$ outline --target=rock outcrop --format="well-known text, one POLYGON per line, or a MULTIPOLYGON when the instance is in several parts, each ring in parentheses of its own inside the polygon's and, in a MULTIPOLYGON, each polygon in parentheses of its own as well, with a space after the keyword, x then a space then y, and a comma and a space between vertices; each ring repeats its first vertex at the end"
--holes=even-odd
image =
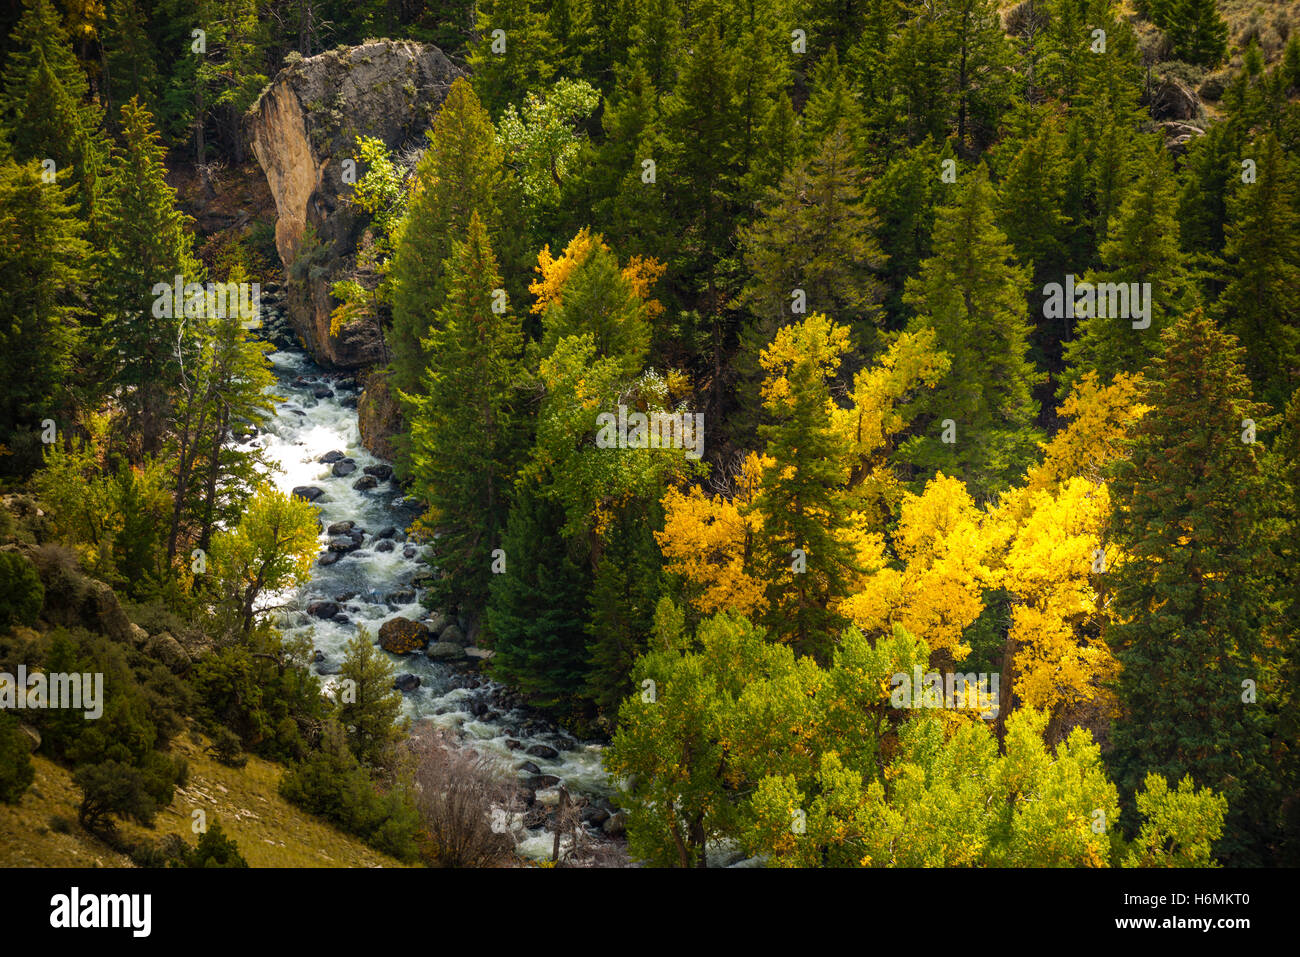
MULTIPOLYGON (((393 437, 404 430, 400 407, 395 396, 389 388, 387 377, 375 369, 362 377, 363 390, 358 403, 358 425, 362 443, 367 450, 378 457, 390 460, 397 458, 397 450, 393 444, 393 437)), ((391 476, 391 471, 380 480, 385 480, 391 476)))
POLYGON ((356 323, 330 335, 331 284, 351 271, 356 244, 367 223, 345 201, 352 187, 344 181, 344 161, 354 156, 357 136, 377 137, 391 148, 417 143, 439 109, 452 82, 464 72, 435 47, 410 41, 379 40, 294 61, 282 70, 249 110, 247 121, 254 152, 268 180, 277 209, 276 244, 289 276, 288 312, 296 330, 317 360, 341 367, 359 367, 378 360, 382 347, 378 331, 366 323, 356 323))

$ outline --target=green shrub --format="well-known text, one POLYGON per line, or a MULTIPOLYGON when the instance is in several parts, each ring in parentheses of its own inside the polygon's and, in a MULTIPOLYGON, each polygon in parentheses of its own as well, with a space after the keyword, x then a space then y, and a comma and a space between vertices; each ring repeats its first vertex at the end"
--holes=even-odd
POLYGON ((279 791, 285 799, 307 811, 331 821, 346 831, 360 837, 373 847, 404 861, 414 861, 418 855, 417 838, 420 820, 409 797, 403 790, 380 793, 347 747, 339 727, 331 723, 323 736, 323 747, 291 767, 281 780, 279 791))
POLYGON ((44 589, 39 575, 34 565, 25 556, 15 552, 0 552, 0 628, 6 629, 15 625, 33 625, 44 604, 44 589))
POLYGON ((30 741, 22 731, 17 720, 11 716, 0 713, 0 802, 12 804, 18 801, 34 779, 35 771, 30 758, 30 741))
POLYGON ((88 830, 113 830, 113 817, 130 817, 147 826, 151 826, 158 807, 149 793, 143 772, 124 763, 111 760, 78 768, 74 774, 74 784, 83 791, 83 798, 78 810, 79 823, 88 830))
POLYGON ((185 866, 192 868, 247 868, 248 864, 241 854, 234 840, 227 837, 218 823, 214 822, 201 837, 196 847, 186 855, 185 866))

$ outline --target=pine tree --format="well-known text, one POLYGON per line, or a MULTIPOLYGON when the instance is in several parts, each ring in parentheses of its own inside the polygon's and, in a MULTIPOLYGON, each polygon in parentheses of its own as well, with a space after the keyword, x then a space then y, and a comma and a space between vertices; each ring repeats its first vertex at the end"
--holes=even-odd
POLYGON ((339 673, 341 680, 353 682, 339 697, 338 720, 346 729, 348 745, 358 761, 371 768, 389 767, 392 763, 392 750, 405 736, 401 723, 402 697, 393 687, 394 673, 393 666, 365 629, 359 627, 355 635, 349 640, 339 673))
POLYGON ((1159 24, 1169 36, 1175 57, 1186 62, 1210 68, 1215 67, 1226 58, 1228 50, 1228 25, 1219 15, 1216 0, 1171 0, 1165 22, 1159 24))
POLYGON ((494 654, 489 666, 494 677, 516 688, 537 706, 562 711, 575 709, 587 668, 587 637, 583 625, 592 580, 588 565, 574 556, 571 545, 561 533, 565 523, 564 506, 547 498, 544 490, 527 481, 517 488, 503 545, 506 556, 505 572, 493 576, 486 625, 494 654))
POLYGON ((43 182, 41 166, 34 162, 19 166, 11 160, 0 165, 0 442, 11 454, 0 458, 0 468, 20 475, 40 465, 39 436, 46 419, 53 419, 61 430, 70 427, 74 402, 86 390, 77 388, 72 373, 80 335, 81 299, 87 280, 89 249, 82 237, 85 228, 73 212, 71 190, 43 182))
POLYGON ((1029 327, 1026 321, 1025 295, 1029 271, 1015 263, 1010 245, 994 221, 994 193, 984 164, 964 176, 954 204, 940 210, 935 223, 932 257, 922 263, 919 276, 908 281, 905 302, 917 312, 908 329, 932 328, 937 335, 937 347, 951 357, 951 370, 931 394, 922 397, 920 409, 930 414, 924 435, 914 436, 899 453, 927 476, 936 470, 964 479, 975 492, 988 493, 1001 488, 1020 474, 1036 451, 1039 434, 1034 424, 1038 409, 1031 392, 1043 378, 1026 358, 1029 327))
POLYGON ((1150 771, 1180 781, 1185 774, 1228 797, 1229 827, 1218 853, 1234 864, 1257 864, 1270 835, 1275 783, 1266 728, 1275 695, 1272 581, 1277 561, 1268 527, 1271 492, 1262 467, 1262 446, 1244 440, 1245 419, 1263 423, 1268 408, 1252 400, 1241 348, 1199 308, 1177 320, 1163 335, 1164 353, 1150 372, 1145 400, 1153 408, 1134 429, 1127 458, 1117 462, 1111 489, 1113 508, 1109 538, 1122 557, 1107 572, 1113 600, 1105 639, 1123 666, 1116 687, 1124 713, 1113 726, 1111 763, 1122 794, 1132 795, 1150 771))
POLYGON ((1279 411, 1300 385, 1300 205, 1293 168, 1277 139, 1270 134, 1255 146, 1256 174, 1254 182, 1238 182, 1229 200, 1226 239, 1227 284, 1218 305, 1227 328, 1231 329, 1246 350, 1246 366, 1260 398, 1279 411))
POLYGON ((37 0, 29 4, 10 39, 13 51, 6 59, 3 75, 3 94, 0 98, 0 121, 17 160, 53 160, 57 171, 72 170, 81 214, 89 219, 94 209, 98 187, 97 181, 109 150, 100 130, 101 114, 89 97, 88 81, 75 56, 55 5, 48 0, 37 0))
POLYGON ((531 0, 488 0, 477 6, 476 41, 471 46, 469 59, 476 93, 492 116, 499 116, 508 104, 521 105, 528 92, 542 89, 555 74, 557 41, 548 29, 547 18, 531 0))
POLYGON ((800 162, 783 177, 780 187, 771 191, 754 224, 740 233, 742 251, 751 277, 742 297, 752 316, 741 332, 741 349, 731 365, 740 379, 741 406, 735 419, 735 436, 752 434, 759 412, 758 391, 762 378, 758 357, 782 325, 799 321, 806 312, 819 312, 850 328, 856 344, 868 356, 876 350, 884 288, 878 277, 886 262, 875 237, 879 224, 862 197, 861 174, 851 162, 848 129, 841 123, 825 137, 812 160, 800 162))
POLYGON ((478 613, 486 606, 494 549, 501 547, 509 506, 511 481, 519 453, 519 426, 512 404, 518 379, 522 337, 519 320, 509 309, 498 311, 494 294, 501 281, 484 224, 473 212, 464 241, 456 241, 446 267, 447 299, 425 344, 431 360, 425 376, 426 395, 411 398, 412 486, 429 507, 423 522, 438 533, 432 544, 434 563, 443 574, 434 589, 437 604, 478 613))
POLYGON ((178 275, 186 283, 199 271, 191 251, 190 219, 175 207, 176 191, 166 183, 165 151, 148 112, 133 99, 121 108, 123 145, 115 149, 107 171, 105 195, 101 205, 107 245, 103 259, 101 293, 108 365, 114 383, 123 388, 127 438, 142 455, 158 451, 170 410, 170 400, 178 381, 177 346, 178 330, 185 317, 174 313, 189 308, 190 297, 176 304, 172 292, 178 275), (157 285, 168 287, 162 297, 171 308, 159 311, 157 285))
POLYGON ((1174 315, 1191 308, 1193 292, 1183 265, 1184 258, 1179 248, 1173 170, 1167 153, 1159 143, 1150 142, 1141 160, 1141 172, 1128 191, 1099 252, 1104 268, 1085 277, 1094 284, 1113 283, 1129 287, 1129 315, 1113 315, 1113 307, 1123 302, 1109 299, 1103 316, 1102 301, 1108 298, 1098 293, 1090 315, 1081 315, 1078 302, 1073 309, 1077 318, 1076 338, 1065 347, 1070 366, 1062 376, 1061 396, 1066 395, 1075 381, 1087 371, 1095 371, 1102 382, 1108 382, 1117 372, 1140 373, 1159 350, 1159 336, 1174 315), (1139 292, 1150 282, 1149 317, 1139 319, 1132 295, 1135 286, 1139 292), (1150 328, 1134 328, 1134 322, 1145 322, 1149 318, 1150 328))
POLYGON ((547 307, 543 317, 542 355, 549 355, 560 340, 568 336, 589 334, 593 337, 597 356, 615 359, 624 375, 633 376, 644 367, 649 348, 651 331, 643 301, 619 268, 615 257, 599 235, 590 238, 591 248, 564 282, 561 295, 547 307))
MULTIPOLYGON (((630 676, 635 659, 644 651, 653 628, 655 607, 660 595, 660 553, 651 529, 662 525, 637 502, 622 511, 608 533, 591 588, 591 612, 587 624, 589 670, 586 679, 586 693, 606 720, 612 722, 617 716, 619 704, 632 690, 630 676)), ((657 502, 653 504, 650 513, 661 512, 657 502)))
POLYGON ((796 651, 828 660, 831 643, 847 622, 831 606, 845 596, 857 559, 838 532, 852 519, 842 495, 848 476, 848 451, 842 435, 833 427, 830 384, 849 345, 848 327, 833 324, 825 315, 815 313, 797 325, 782 328, 761 358, 766 377, 763 389, 765 420, 758 430, 770 463, 759 479, 764 493, 746 511, 758 513, 760 530, 754 544, 753 567, 766 584, 767 609, 761 620, 774 634, 794 644, 796 651))
POLYGON ((921 262, 929 257, 936 208, 952 186, 938 181, 935 171, 939 169, 942 157, 929 140, 897 155, 879 177, 870 183, 866 199, 879 216, 877 235, 886 263, 882 275, 887 288, 884 306, 883 326, 890 331, 900 331, 910 314, 903 301, 906 279, 917 274, 921 262))
POLYGON ((446 296, 444 264, 450 254, 452 237, 464 235, 475 211, 492 237, 499 223, 499 195, 502 179, 502 156, 490 118, 467 80, 458 79, 452 86, 428 135, 429 145, 418 164, 408 204, 408 212, 397 238, 390 271, 394 319, 388 340, 392 358, 392 386, 413 397, 424 393, 423 375, 431 358, 424 345, 446 296))

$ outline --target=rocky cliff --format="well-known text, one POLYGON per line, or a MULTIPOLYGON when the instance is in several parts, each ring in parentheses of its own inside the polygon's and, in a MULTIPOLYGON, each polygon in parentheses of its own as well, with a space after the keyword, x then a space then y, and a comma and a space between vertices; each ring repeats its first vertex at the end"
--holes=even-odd
POLYGON ((250 108, 246 120, 255 155, 267 178, 277 209, 276 242, 288 276, 288 309, 294 326, 318 361, 351 369, 377 361, 381 351, 377 330, 362 323, 343 328, 336 337, 330 333, 331 285, 353 268, 356 244, 367 223, 345 201, 352 188, 344 179, 344 161, 354 156, 357 136, 377 137, 391 148, 418 143, 461 70, 435 47, 409 41, 378 40, 289 63, 250 108))

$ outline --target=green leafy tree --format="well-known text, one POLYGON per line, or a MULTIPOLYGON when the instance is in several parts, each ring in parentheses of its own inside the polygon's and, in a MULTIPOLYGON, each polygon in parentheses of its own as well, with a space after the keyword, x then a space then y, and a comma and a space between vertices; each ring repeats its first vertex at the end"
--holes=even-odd
POLYGON ((264 593, 276 591, 307 580, 317 545, 318 518, 315 510, 309 503, 264 485, 251 499, 237 528, 220 531, 213 539, 211 558, 223 597, 234 617, 236 635, 245 640, 251 636, 258 613, 257 600, 264 593))

